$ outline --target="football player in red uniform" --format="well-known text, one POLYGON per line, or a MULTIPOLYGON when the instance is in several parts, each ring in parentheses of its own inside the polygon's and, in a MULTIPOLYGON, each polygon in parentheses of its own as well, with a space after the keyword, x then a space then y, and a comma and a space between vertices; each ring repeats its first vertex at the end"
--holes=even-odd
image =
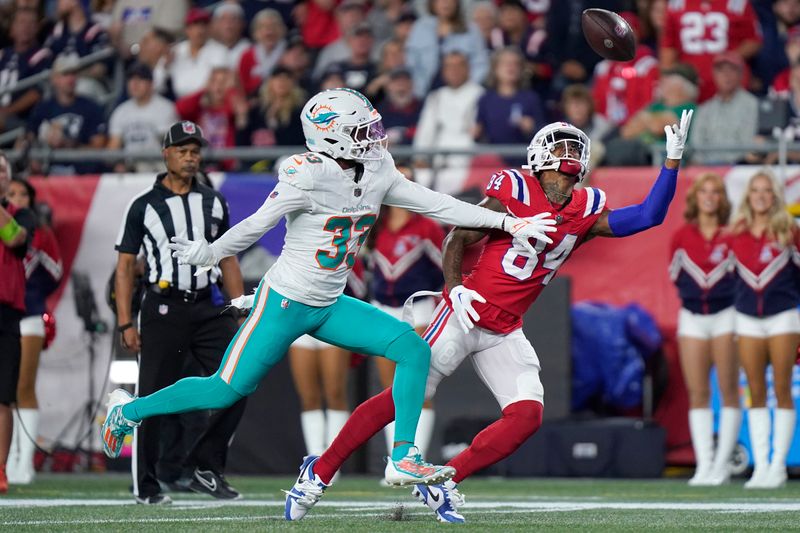
MULTIPOLYGON (((510 455, 541 426, 544 390, 539 378, 540 366, 536 352, 521 330, 522 316, 575 248, 595 236, 620 237, 636 233, 662 223, 675 190, 678 170, 693 111, 684 111, 679 125, 666 126, 667 159, 647 198, 642 203, 615 210, 607 209, 605 192, 595 188, 573 189, 587 171, 591 143, 583 131, 564 122, 549 124, 536 133, 527 150, 529 176, 512 169, 498 172, 490 178, 482 206, 526 218, 545 211, 556 214, 556 231, 548 235, 552 242, 532 241, 535 254, 500 232, 457 228, 447 237, 444 247, 445 300, 438 307, 423 337, 433 349, 425 398, 431 398, 442 379, 451 374, 470 355, 477 373, 499 402, 503 416, 476 436, 471 445, 448 463, 457 470, 452 482, 428 486, 416 485, 412 493, 435 512, 441 522, 465 522, 456 509, 464 500, 456 487, 464 478, 510 455), (466 247, 489 236, 478 263, 470 275, 462 279, 462 257, 466 247)), ((394 418, 391 388, 359 405, 327 451, 313 462, 313 475, 326 485, 347 457, 394 418)))
POLYGON ((757 17, 749 0, 670 0, 667 8, 661 44, 660 58, 662 68, 672 68, 677 61, 692 65, 700 77, 699 98, 700 103, 712 97, 716 91, 712 76, 712 65, 714 57, 726 51, 735 51, 746 61, 752 58, 761 47, 762 39, 757 17))

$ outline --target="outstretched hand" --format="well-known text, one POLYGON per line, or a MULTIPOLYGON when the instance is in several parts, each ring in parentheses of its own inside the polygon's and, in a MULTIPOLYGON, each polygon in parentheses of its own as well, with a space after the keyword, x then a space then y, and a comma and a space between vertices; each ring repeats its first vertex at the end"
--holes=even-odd
POLYGON ((199 240, 191 240, 178 236, 172 237, 171 242, 167 247, 173 251, 172 256, 177 259, 180 265, 189 265, 202 267, 201 272, 212 268, 218 261, 214 256, 213 252, 202 233, 197 227, 193 227, 193 235, 199 236, 199 240))
POLYGON ((680 119, 680 125, 676 124, 669 126, 665 126, 664 129, 666 136, 666 155, 668 159, 680 160, 683 154, 693 114, 693 110, 683 110, 680 119))

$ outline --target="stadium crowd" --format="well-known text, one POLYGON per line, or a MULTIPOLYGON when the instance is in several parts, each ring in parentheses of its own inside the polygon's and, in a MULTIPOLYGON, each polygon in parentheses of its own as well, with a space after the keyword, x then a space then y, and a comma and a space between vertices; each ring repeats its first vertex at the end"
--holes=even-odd
MULTIPOLYGON (((468 148, 476 143, 525 144, 540 127, 554 120, 566 120, 586 130, 593 142, 593 164, 626 165, 651 164, 651 149, 663 143, 663 126, 674 122, 683 109, 698 109, 697 127, 692 138, 695 163, 774 162, 776 154, 710 149, 717 145, 755 145, 771 135, 771 127, 792 125, 800 102, 800 3, 796 0, 579 0, 563 2, 544 0, 345 0, 267 1, 15 0, 0 4, 0 125, 6 145, 58 148, 114 148, 133 152, 158 148, 162 134, 176 117, 199 123, 213 147, 303 145, 298 117, 303 102, 320 88, 344 86, 363 91, 377 106, 393 143, 436 148, 468 148), (581 32, 580 14, 588 6, 621 12, 635 32, 639 44, 634 60, 625 63, 603 60, 590 49, 581 32), (109 47, 114 54, 88 64, 80 59, 109 47), (18 83, 47 70, 40 84, 18 83)), ((130 159, 104 165, 89 163, 44 168, 35 161, 33 171, 53 174, 151 169, 151 165, 130 159)), ((220 164, 226 171, 244 166, 231 159, 220 164)))

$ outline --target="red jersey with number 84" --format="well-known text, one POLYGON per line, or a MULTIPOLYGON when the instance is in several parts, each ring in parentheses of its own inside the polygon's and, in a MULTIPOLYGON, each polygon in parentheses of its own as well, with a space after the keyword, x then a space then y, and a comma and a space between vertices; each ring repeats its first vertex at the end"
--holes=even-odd
POLYGON ((590 187, 574 190, 570 201, 559 211, 548 200, 537 178, 512 169, 500 171, 491 177, 485 192, 486 196, 496 198, 514 215, 521 218, 548 212, 557 220, 556 231, 547 234, 554 242, 531 241, 538 254, 532 258, 527 250, 507 233, 497 230, 491 232, 475 268, 463 281, 463 286, 476 291, 486 299, 488 303, 472 302, 481 319, 475 325, 499 333, 508 333, 521 327, 523 315, 556 273, 557 269, 586 238, 588 232, 606 208, 606 195, 602 190, 590 187))

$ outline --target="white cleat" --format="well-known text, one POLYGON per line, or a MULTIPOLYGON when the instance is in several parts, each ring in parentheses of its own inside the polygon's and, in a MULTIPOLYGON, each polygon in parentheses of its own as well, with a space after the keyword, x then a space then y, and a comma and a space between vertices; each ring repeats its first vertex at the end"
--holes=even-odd
POLYGON ((385 479, 389 486, 397 487, 421 484, 429 485, 442 483, 452 478, 456 473, 455 467, 434 465, 423 460, 416 447, 412 447, 406 456, 399 461, 395 461, 388 457, 385 472, 385 479))
POLYGON ((412 495, 433 510, 438 521, 445 523, 465 523, 464 517, 458 512, 457 508, 464 505, 465 499, 463 495, 458 491, 456 482, 449 480, 442 484, 431 485, 417 484, 412 491, 412 495))
POLYGON ((712 469, 707 478, 707 486, 720 486, 729 484, 731 475, 730 472, 730 467, 727 465, 725 465, 721 468, 712 468, 712 469))
POLYGON ((323 482, 314 474, 313 469, 314 465, 320 456, 313 455, 305 456, 303 462, 300 467, 300 473, 294 486, 290 491, 283 491, 286 495, 285 508, 285 519, 289 521, 294 521, 301 520, 314 505, 319 501, 328 485, 323 482))
POLYGON ((122 413, 122 407, 135 399, 128 392, 123 389, 117 389, 108 394, 107 409, 107 415, 104 422, 101 427, 101 437, 104 453, 110 458, 117 458, 120 454, 122 449, 125 436, 131 433, 135 427, 139 426, 140 422, 136 423, 126 419, 122 413))

